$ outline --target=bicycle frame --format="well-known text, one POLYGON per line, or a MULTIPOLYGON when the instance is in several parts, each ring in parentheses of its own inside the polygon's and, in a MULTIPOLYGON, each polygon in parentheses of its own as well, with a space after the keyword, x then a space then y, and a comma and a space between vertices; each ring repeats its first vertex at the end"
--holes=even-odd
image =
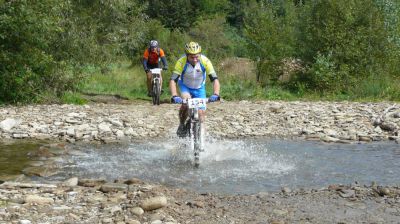
POLYGON ((189 118, 188 122, 190 122, 189 136, 190 140, 190 149, 193 150, 194 154, 194 163, 195 167, 198 167, 200 163, 199 159, 200 157, 200 152, 204 151, 204 130, 202 127, 202 122, 200 121, 199 112, 200 109, 205 106, 209 99, 205 99, 196 98, 192 99, 187 99, 182 102, 188 106, 188 112, 189 118))

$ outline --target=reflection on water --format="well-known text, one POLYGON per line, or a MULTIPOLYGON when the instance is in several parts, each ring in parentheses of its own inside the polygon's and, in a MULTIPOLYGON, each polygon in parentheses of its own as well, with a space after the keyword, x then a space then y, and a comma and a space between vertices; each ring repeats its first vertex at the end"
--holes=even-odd
POLYGON ((22 169, 26 167, 30 161, 28 153, 32 152, 38 149, 40 145, 45 144, 37 141, 24 141, 18 140, 20 141, 16 141, 0 142, 0 177, 1 179, 5 178, 9 176, 16 175, 20 174, 22 169))
POLYGON ((113 179, 135 177, 168 185, 193 189, 202 192, 253 193, 261 191, 279 190, 281 186, 296 187, 324 187, 332 183, 340 183, 347 184, 356 181, 363 184, 370 184, 372 180, 382 184, 392 185, 400 183, 400 151, 399 145, 391 142, 386 142, 363 144, 327 144, 314 142, 271 140, 214 140, 206 143, 206 151, 201 156, 201 164, 199 169, 194 168, 192 162, 192 153, 186 150, 184 143, 174 139, 169 139, 162 142, 133 143, 127 146, 115 145, 93 146, 87 145, 81 148, 86 154, 72 157, 73 164, 65 165, 63 176, 72 176, 113 179))

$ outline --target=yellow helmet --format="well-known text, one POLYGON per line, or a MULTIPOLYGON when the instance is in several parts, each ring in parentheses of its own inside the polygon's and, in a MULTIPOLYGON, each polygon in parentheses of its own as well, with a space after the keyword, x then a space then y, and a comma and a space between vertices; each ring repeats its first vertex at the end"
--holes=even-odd
POLYGON ((185 44, 185 52, 188 54, 197 54, 201 53, 201 46, 196 42, 192 42, 185 44))

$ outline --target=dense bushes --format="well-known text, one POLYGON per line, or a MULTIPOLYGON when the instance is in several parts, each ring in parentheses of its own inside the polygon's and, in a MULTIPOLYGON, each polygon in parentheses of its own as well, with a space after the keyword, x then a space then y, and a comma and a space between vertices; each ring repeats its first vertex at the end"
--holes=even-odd
POLYGON ((400 79, 400 8, 400 2, 396 0, 317 0, 313 1, 273 0, 223 0, 219 1, 203 0, 194 1, 190 0, 169 1, 151 0, 112 0, 92 1, 48 0, 36 1, 21 0, 17 1, 0 1, 0 103, 30 102, 43 101, 47 97, 60 97, 66 91, 77 89, 88 73, 87 68, 96 68, 106 74, 108 66, 121 58, 128 58, 138 66, 144 49, 150 39, 158 39, 166 52, 171 65, 183 52, 184 43, 190 40, 198 41, 202 45, 204 52, 215 64, 225 58, 236 56, 250 58, 257 63, 257 81, 261 84, 258 88, 282 87, 295 92, 315 92, 319 94, 350 94, 363 93, 379 96, 379 92, 396 96, 400 95, 395 80, 400 79), (295 61, 296 69, 286 68, 292 66, 288 61, 295 61), (354 90, 354 86, 365 89, 354 90))
POLYGON ((42 92, 52 88, 56 88, 65 83, 58 83, 58 81, 66 81, 59 78, 53 74, 61 75, 66 72, 66 68, 64 64, 57 62, 51 53, 50 47, 55 35, 59 32, 58 19, 53 13, 59 8, 48 10, 47 6, 56 2, 49 0, 36 3, 32 3, 28 1, 11 1, 4 3, 0 6, 0 74, 0 102, 10 102, 29 101, 36 98, 42 92))
POLYGON ((388 76, 399 74, 392 69, 399 59, 399 50, 394 41, 389 41, 393 34, 393 28, 389 33, 389 26, 385 25, 385 12, 378 6, 374 0, 317 0, 295 5, 292 1, 281 1, 280 3, 268 1, 259 1, 245 18, 246 35, 253 50, 252 56, 259 59, 259 67, 260 81, 264 83, 276 80, 282 73, 282 59, 296 57, 302 61, 305 69, 293 75, 289 84, 284 84, 294 88, 301 87, 309 91, 328 92, 348 92, 357 83, 377 74, 388 76))
POLYGON ((1 2, 0 9, 0 102, 21 102, 44 101, 43 97, 52 96, 61 96, 64 91, 76 88, 82 78, 81 68, 88 64, 95 64, 99 65, 115 60, 117 56, 126 55, 141 45, 145 37, 143 29, 144 23, 140 9, 134 1, 81 1, 53 0, 33 1, 22 0, 1 2))

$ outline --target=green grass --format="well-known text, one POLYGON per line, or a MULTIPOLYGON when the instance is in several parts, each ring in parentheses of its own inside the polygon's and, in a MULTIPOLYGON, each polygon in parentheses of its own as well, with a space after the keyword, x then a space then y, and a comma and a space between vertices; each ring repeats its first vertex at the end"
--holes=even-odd
POLYGON ((74 92, 65 92, 63 96, 62 95, 61 100, 63 103, 72 104, 82 105, 87 103, 87 100, 84 99, 80 93, 74 92))
MULTIPOLYGON (((395 80, 383 77, 373 77, 364 80, 347 92, 331 93, 326 93, 322 94, 309 89, 304 88, 296 92, 292 92, 280 86, 272 86, 262 87, 251 77, 244 78, 232 76, 231 74, 224 74, 224 70, 218 73, 221 86, 221 98, 228 100, 282 100, 287 101, 300 100, 317 101, 321 100, 334 101, 381 101, 385 100, 392 101, 400 101, 400 80, 395 80)), ((150 97, 147 97, 146 76, 140 64, 133 66, 128 60, 117 64, 113 64, 109 66, 106 72, 91 67, 87 69, 88 78, 81 85, 80 92, 85 93, 118 95, 133 100, 137 99, 150 100, 150 97)), ((62 99, 65 102, 79 104, 85 103, 82 97, 79 93, 73 93, 69 92, 64 95, 62 99)), ((164 71, 163 76, 163 88, 165 92, 161 97, 161 100, 168 101, 170 96, 168 81, 172 71, 164 71)), ((212 84, 207 79, 207 96, 212 94, 212 84)))
MULTIPOLYGON (((87 80, 84 81, 80 90, 84 93, 97 94, 118 95, 130 99, 150 99, 147 95, 146 76, 141 65, 139 68, 139 65, 132 67, 130 62, 126 61, 117 64, 110 65, 108 71, 104 73, 100 71, 92 71, 87 80)), ((164 71, 163 76, 163 89, 166 90, 168 89, 167 81, 170 75, 168 71, 164 71)), ((168 94, 164 94, 161 96, 161 100, 169 98, 168 94)))

